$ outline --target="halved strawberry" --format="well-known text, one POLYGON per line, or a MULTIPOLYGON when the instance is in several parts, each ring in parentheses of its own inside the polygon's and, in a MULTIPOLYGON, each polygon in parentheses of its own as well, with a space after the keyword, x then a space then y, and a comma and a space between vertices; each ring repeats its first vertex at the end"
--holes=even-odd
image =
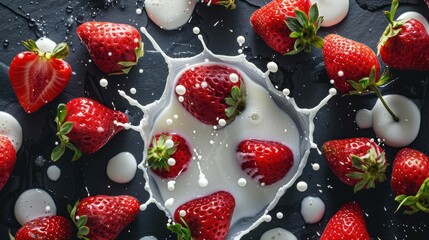
POLYGON ((41 52, 33 40, 28 40, 22 44, 27 47, 30 51, 22 52, 15 56, 10 65, 9 72, 10 81, 20 104, 27 113, 33 113, 58 96, 64 89, 67 85, 72 75, 72 71, 70 65, 63 60, 67 55, 69 50, 66 43, 59 43, 52 52, 41 52))

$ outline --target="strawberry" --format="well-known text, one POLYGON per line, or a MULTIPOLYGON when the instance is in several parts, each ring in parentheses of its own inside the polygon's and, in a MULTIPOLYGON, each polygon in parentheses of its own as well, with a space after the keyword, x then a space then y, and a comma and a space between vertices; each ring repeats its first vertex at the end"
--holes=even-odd
POLYGON ((385 15, 389 22, 389 24, 380 39, 378 45, 378 52, 385 63, 393 68, 404 70, 421 70, 425 71, 429 70, 429 36, 423 24, 414 18, 394 21, 394 16, 399 5, 398 0, 392 0, 391 11, 386 11, 385 15))
POLYGON ((367 138, 347 138, 349 139, 332 140, 325 142, 322 147, 322 152, 331 170, 341 181, 350 186, 354 186, 354 191, 356 192, 364 188, 374 188, 376 182, 382 182, 386 180, 386 176, 385 172, 388 165, 385 158, 385 154, 382 148, 373 141, 367 138))
POLYGON ((66 104, 60 104, 57 110, 57 114, 55 121, 57 124, 57 135, 61 141, 54 149, 50 157, 54 161, 58 160, 63 154, 67 148, 75 152, 73 159, 73 161, 79 159, 82 153, 87 154, 91 154, 97 151, 101 148, 117 133, 124 128, 116 123, 127 123, 128 119, 126 115, 120 111, 112 110, 91 99, 85 98, 74 98, 66 104))
POLYGON ((103 240, 114 240, 125 227, 135 219, 140 209, 138 200, 131 196, 122 195, 120 196, 114 196, 98 195, 84 198, 73 207, 69 205, 68 209, 71 218, 76 225, 78 229, 77 237, 80 239, 103 240))
POLYGON ((22 44, 30 50, 23 52, 15 56, 10 65, 9 72, 8 72, 11 84, 14 90, 20 104, 26 113, 33 113, 49 102, 56 98, 64 89, 67 85, 72 75, 72 71, 70 66, 67 62, 63 60, 67 55, 69 50, 66 43, 61 43, 56 46, 52 52, 44 52, 40 51, 35 42, 31 39, 24 42, 22 44))
POLYGON ((79 37, 85 44, 95 64, 106 74, 127 74, 133 66, 137 64, 139 58, 143 56, 143 44, 138 30, 131 26, 126 24, 122 24, 106 22, 97 22, 93 21, 81 24, 77 29, 77 33, 79 37))
POLYGON ((164 134, 159 134, 154 137, 150 146, 148 150, 148 155, 147 160, 149 168, 157 175, 163 178, 174 178, 186 170, 189 164, 192 154, 190 150, 189 146, 187 142, 184 138, 177 134, 166 134, 162 133, 164 134), (174 159, 173 164, 169 163, 169 159, 174 159))
POLYGON ((0 135, 0 191, 1 191, 9 178, 9 177, 13 170, 14 166, 16 162, 16 151, 10 140, 5 136, 4 135, 0 135))
POLYGON ((236 0, 202 0, 203 3, 207 3, 208 6, 212 5, 216 5, 223 6, 227 9, 231 9, 231 10, 236 8, 235 1, 236 0))
POLYGON ((324 17, 319 17, 318 10, 316 4, 310 7, 310 0, 274 0, 261 8, 255 11, 250 18, 250 22, 255 31, 266 43, 270 47, 280 54, 295 54, 303 50, 306 52, 310 52, 312 45, 321 49, 323 45, 323 39, 316 35, 317 30, 319 29, 324 17))
POLYGON ((321 240, 339 240, 343 239, 352 240, 369 240, 370 238, 369 234, 367 230, 366 225, 362 211, 358 203, 352 202, 343 205, 339 210, 329 221, 320 239, 321 240))
POLYGON ((10 235, 10 239, 19 240, 34 240, 38 239, 49 240, 66 240, 72 238, 72 225, 69 220, 61 216, 46 216, 37 218, 27 223, 20 228, 14 237, 10 235))
POLYGON ((185 203, 177 208, 174 215, 175 224, 169 225, 168 229, 177 234, 179 239, 185 240, 189 239, 198 240, 222 240, 226 239, 229 229, 231 220, 235 206, 235 199, 230 193, 223 191, 219 191, 210 195, 195 199, 185 203), (181 215, 182 210, 186 215, 181 215))
POLYGON ((404 213, 410 214, 421 211, 429 213, 429 157, 420 151, 408 148, 404 148, 399 151, 396 156, 393 165, 391 184, 392 190, 396 197, 395 200, 400 203, 398 209, 402 206, 408 206, 404 213))
POLYGON ((211 125, 220 125, 219 122, 223 119, 227 123, 232 121, 245 109, 246 91, 241 75, 235 69, 222 65, 201 65, 188 70, 183 73, 177 81, 176 90, 176 95, 183 98, 182 104, 188 112, 203 123, 211 125), (184 87, 186 91, 184 92, 177 91, 179 87, 184 87), (230 76, 238 76, 238 80, 230 76))
POLYGON ((383 85, 389 80, 390 76, 386 70, 380 77, 380 64, 377 57, 371 48, 359 42, 357 42, 335 34, 330 34, 325 37, 324 41, 323 54, 326 70, 330 79, 334 80, 334 85, 337 90, 344 94, 355 95, 370 92, 374 92, 381 101, 394 120, 399 122, 399 119, 391 110, 387 105, 377 87, 383 85))
POLYGON ((237 147, 237 160, 244 172, 262 184, 266 185, 270 185, 284 178, 291 168, 294 160, 293 154, 289 147, 277 142, 251 139, 252 140, 245 140, 239 143, 237 147))

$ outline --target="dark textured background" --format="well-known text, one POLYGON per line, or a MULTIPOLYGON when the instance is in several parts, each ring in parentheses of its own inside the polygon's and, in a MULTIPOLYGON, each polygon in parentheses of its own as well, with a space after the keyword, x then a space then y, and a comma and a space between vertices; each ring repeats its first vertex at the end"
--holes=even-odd
MULTIPOLYGON (((248 20, 253 11, 267 2, 259 0, 237 1, 237 10, 228 12, 221 8, 198 5, 190 23, 178 31, 163 31, 148 20, 145 11, 141 16, 135 13, 137 6, 142 6, 142 1, 121 0, 117 1, 90 0, 84 1, 49 0, 32 1, 24 0, 0 0, 0 110, 13 114, 23 126, 24 144, 19 152, 16 166, 12 176, 0 195, 0 239, 6 239, 8 228, 14 232, 20 227, 13 216, 13 204, 21 192, 29 188, 40 187, 52 194, 61 215, 67 215, 65 206, 89 194, 131 194, 143 202, 148 198, 143 188, 142 175, 139 170, 136 177, 130 184, 117 184, 108 180, 105 172, 107 160, 122 151, 129 151, 139 160, 142 156, 143 146, 138 134, 132 131, 122 131, 101 150, 74 163, 67 161, 68 155, 59 162, 62 173, 59 182, 52 182, 46 178, 46 168, 52 164, 48 161, 36 166, 35 160, 41 157, 48 160, 55 141, 53 118, 57 104, 79 96, 88 96, 111 108, 115 107, 129 114, 131 122, 137 123, 142 116, 139 110, 128 105, 115 91, 119 88, 127 91, 132 87, 136 87, 139 100, 143 105, 157 99, 162 93, 167 73, 163 59, 144 38, 146 51, 144 56, 128 76, 110 77, 107 89, 101 88, 98 82, 104 75, 93 64, 88 62, 89 55, 74 33, 80 22, 94 20, 126 23, 139 27, 145 25, 168 55, 175 57, 191 56, 203 50, 192 30, 194 26, 200 27, 207 44, 215 54, 235 54, 238 48, 236 37, 243 34, 246 38, 245 53, 249 59, 264 70, 267 62, 274 59, 282 70, 271 78, 276 86, 291 88, 300 107, 314 107, 327 93, 330 86, 324 67, 320 50, 315 50, 311 53, 292 57, 280 56, 269 49, 250 27, 248 20), (67 88, 57 99, 34 114, 25 114, 17 102, 7 76, 7 66, 16 54, 24 50, 21 41, 30 38, 34 39, 45 34, 56 42, 67 41, 72 49, 67 59, 75 72, 67 88), (141 75, 138 69, 145 69, 141 75)), ((375 239, 401 239, 424 240, 429 239, 429 216, 421 213, 410 217, 395 212, 396 205, 388 182, 380 184, 376 190, 364 191, 354 194, 351 188, 341 183, 327 168, 322 157, 313 151, 309 158, 309 163, 300 179, 309 183, 309 191, 301 193, 291 188, 280 201, 276 209, 272 211, 273 222, 264 224, 243 239, 258 239, 264 231, 276 227, 282 227, 292 232, 300 239, 318 239, 330 217, 347 201, 356 200, 363 208, 370 234, 375 239), (305 224, 299 212, 301 200, 308 195, 321 197, 327 205, 327 210, 322 222, 313 225, 305 224), (318 162, 322 168, 313 172, 310 163, 318 162), (284 212, 284 219, 278 220, 274 215, 279 211, 284 212)), ((362 97, 345 97, 337 96, 318 114, 316 122, 315 142, 320 145, 329 139, 359 136, 376 137, 371 130, 359 130, 354 122, 355 111, 363 107, 370 108, 375 100, 373 95, 362 97)), ((381 11, 389 8, 389 0, 350 0, 350 11, 346 19, 335 27, 322 29, 319 34, 337 33, 364 43, 375 49, 377 42, 387 23, 381 11)), ((395 81, 382 89, 384 93, 401 93, 415 100, 422 110, 422 124, 419 136, 410 146, 429 154, 429 127, 427 123, 429 112, 426 96, 428 73, 394 72, 395 81)), ((123 231, 118 239, 134 240, 147 235, 153 235, 161 239, 174 239, 165 228, 166 219, 153 205, 148 210, 141 212, 133 223, 123 231)), ((403 0, 398 13, 413 9, 429 17, 429 11, 420 0, 403 0)), ((391 163, 398 149, 386 147, 388 159, 391 163)))

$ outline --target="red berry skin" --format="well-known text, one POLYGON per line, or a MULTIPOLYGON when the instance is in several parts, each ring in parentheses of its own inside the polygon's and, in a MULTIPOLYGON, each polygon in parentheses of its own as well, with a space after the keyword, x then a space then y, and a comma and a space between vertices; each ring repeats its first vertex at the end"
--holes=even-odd
MULTIPOLYGON (((239 87, 244 83, 239 72, 229 67, 222 65, 202 65, 185 71, 178 80, 176 86, 183 85, 186 90, 182 104, 187 111, 201 122, 210 125, 219 125, 219 120, 223 119, 227 121, 231 119, 226 114, 226 109, 230 106, 226 103, 226 99, 231 97, 231 91, 234 86, 239 87), (230 80, 230 74, 235 74, 240 78, 235 83, 230 80), (208 85, 204 87, 205 83, 208 85)), ((176 98, 181 96, 176 91, 176 98)))
POLYGON ((116 121, 122 123, 127 123, 128 119, 126 115, 119 111, 112 110, 89 98, 74 98, 66 104, 67 114, 65 120, 73 123, 73 128, 67 135, 72 143, 77 147, 85 154, 90 154, 98 151, 102 147, 117 133, 124 128, 113 123, 116 121))
POLYGON ((299 9, 308 14, 311 5, 309 0, 274 0, 254 12, 250 18, 250 22, 256 33, 264 40, 266 44, 280 54, 285 54, 294 49, 294 44, 296 39, 290 38, 291 31, 287 26, 285 22, 287 17, 296 17, 295 9, 299 9))
POLYGON ((40 239, 47 240, 65 240, 72 239, 72 225, 70 221, 65 218, 61 216, 47 216, 43 217, 37 218, 23 225, 18 231, 15 236, 15 240, 36 240, 40 239))
POLYGON ((354 202, 346 204, 342 206, 338 212, 330 219, 320 239, 321 240, 370 240, 370 236, 367 230, 362 210, 358 204, 354 202))
POLYGON ((401 31, 396 36, 389 38, 385 44, 380 49, 380 55, 382 60, 390 67, 402 70, 414 70, 429 71, 429 35, 422 23, 415 19, 410 19, 401 27, 401 31))
POLYGON ((16 162, 16 151, 14 147, 10 141, 6 136, 2 135, 0 135, 0 191, 1 191, 8 180, 12 172, 16 162))
POLYGON ((346 176, 346 174, 357 171, 357 169, 353 167, 351 155, 355 155, 359 157, 365 156, 370 148, 374 148, 378 156, 383 152, 383 149, 373 141, 367 138, 349 138, 347 139, 331 140, 324 143, 322 147, 322 152, 327 162, 329 167, 334 174, 344 183, 350 186, 355 186, 361 179, 353 179, 346 176))
MULTIPOLYGON (((171 139, 176 145, 177 143, 176 150, 172 155, 168 156, 174 159, 176 163, 172 166, 170 166, 168 171, 165 169, 155 169, 157 170, 152 169, 153 172, 160 177, 165 179, 169 179, 174 178, 178 176, 182 173, 186 171, 192 157, 192 154, 190 150, 189 146, 187 142, 184 138, 177 134, 164 134, 172 137, 171 139)), ((154 137, 158 140, 161 135, 160 133, 154 137)), ((152 148, 152 143, 149 148, 152 148)))
POLYGON ((174 217, 176 223, 182 223, 180 212, 182 209, 187 213, 183 218, 186 223, 189 227, 191 231, 192 240, 226 240, 235 206, 235 199, 230 193, 223 191, 219 191, 207 196, 206 196, 192 200, 178 207, 175 212, 174 217))
POLYGON ((344 94, 346 94, 353 90, 351 86, 347 81, 352 80, 357 82, 362 79, 369 76, 372 68, 375 67, 376 73, 377 82, 380 76, 380 64, 376 55, 371 48, 363 44, 335 34, 329 34, 324 39, 325 41, 323 49, 323 54, 326 70, 330 79, 334 80, 334 85, 337 90, 344 94))
POLYGON ((407 148, 402 148, 397 154, 394 161, 393 166, 391 182, 391 186, 394 194, 397 196, 403 194, 410 196, 414 196, 418 191, 423 182, 429 177, 429 157, 423 153, 419 151, 413 149, 407 148))
POLYGON ((141 37, 139 31, 130 25, 117 23, 92 21, 81 24, 77 29, 78 36, 85 44, 95 64, 106 74, 117 74, 128 73, 131 66, 136 65, 139 58, 143 55, 141 47, 141 37), (130 64, 125 66, 118 63, 125 62, 130 64))
POLYGON ((86 226, 90 229, 89 234, 84 236, 92 240, 114 240, 124 228, 134 220, 140 210, 138 200, 133 197, 124 195, 120 196, 112 196, 98 195, 96 196, 92 196, 82 199, 78 205, 76 211, 76 216, 87 216, 88 220, 86 226))
POLYGON ((237 147, 237 159, 243 171, 258 182, 265 185, 271 185, 283 179, 292 167, 294 157, 292 152, 289 147, 277 142, 251 139, 242 141, 237 147))

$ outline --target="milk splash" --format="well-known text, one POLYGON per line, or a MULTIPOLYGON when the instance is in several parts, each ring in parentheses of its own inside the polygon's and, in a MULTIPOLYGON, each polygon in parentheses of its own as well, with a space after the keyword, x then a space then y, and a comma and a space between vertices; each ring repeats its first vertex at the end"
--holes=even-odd
POLYGON ((276 205, 280 199, 302 173, 312 148, 318 149, 313 140, 314 125, 313 121, 317 113, 336 93, 336 89, 330 89, 329 94, 316 107, 309 109, 302 109, 297 106, 293 98, 288 96, 289 90, 281 92, 275 89, 269 78, 269 73, 275 69, 271 66, 275 63, 270 63, 267 71, 263 72, 254 65, 246 60, 246 56, 242 54, 235 56, 216 55, 208 49, 201 35, 197 35, 204 49, 201 53, 189 58, 172 58, 166 55, 144 27, 140 29, 151 42, 154 47, 164 58, 168 66, 169 73, 164 91, 160 99, 154 102, 144 106, 123 91, 119 91, 120 95, 128 100, 129 104, 138 107, 145 114, 138 125, 120 124, 127 129, 132 129, 139 132, 144 142, 143 160, 139 165, 145 180, 145 189, 149 194, 149 199, 141 206, 141 210, 145 210, 149 204, 154 203, 169 219, 168 223, 172 223, 172 216, 176 208, 189 200, 221 190, 229 191, 234 197, 237 203, 231 223, 228 239, 239 239, 254 229, 270 217, 269 213, 276 205), (203 64, 222 64, 238 70, 244 79, 248 93, 248 104, 244 112, 224 129, 205 125, 192 118, 179 103, 180 99, 175 98, 175 84, 182 72, 203 64), (238 139, 236 135, 242 138, 272 138, 276 141, 289 140, 288 144, 294 153, 294 164, 288 174, 279 182, 269 186, 259 184, 242 172, 234 158, 219 158, 219 152, 234 153, 238 139), (162 131, 181 133, 187 131, 189 141, 194 153, 189 169, 175 179, 165 180, 150 173, 147 168, 147 149, 150 144, 151 137, 162 131), (262 121, 253 121, 255 114, 261 114, 262 121), (241 132, 257 131, 254 135, 246 135, 241 132), (201 186, 201 175, 208 183, 201 186), (247 182, 242 186, 236 183, 240 180, 247 182), (175 184, 174 189, 170 188, 172 180, 175 184), (235 131, 239 128, 246 128, 245 131, 235 131), (274 126, 268 132, 266 126, 274 126), (270 106, 260 106, 261 102, 270 106), (215 159, 223 159, 221 163, 215 159), (219 172, 219 166, 224 168, 219 172), (257 199, 252 202, 253 196, 257 199), (166 208, 165 202, 169 203, 166 208))

